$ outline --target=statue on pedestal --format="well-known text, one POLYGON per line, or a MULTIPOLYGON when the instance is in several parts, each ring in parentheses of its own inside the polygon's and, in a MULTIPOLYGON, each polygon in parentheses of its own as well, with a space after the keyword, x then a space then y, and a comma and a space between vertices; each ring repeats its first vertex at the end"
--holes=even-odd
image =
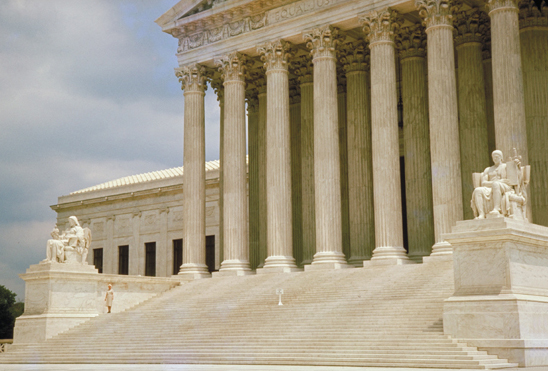
POLYGON ((47 256, 43 263, 52 262, 64 263, 69 262, 75 262, 83 264, 87 264, 86 261, 91 241, 91 230, 88 228, 82 228, 75 216, 70 216, 69 221, 70 227, 67 229, 60 235, 56 224, 51 234, 52 238, 47 241, 47 256))
POLYGON ((508 217, 527 221, 526 212, 527 195, 526 190, 530 177, 530 166, 522 166, 521 161, 521 157, 517 155, 515 148, 514 151, 514 157, 510 157, 507 162, 503 162, 503 153, 499 150, 492 151, 492 157, 494 165, 485 169, 482 173, 473 173, 474 190, 472 195, 471 206, 474 213, 475 219, 481 219, 497 217, 508 217))

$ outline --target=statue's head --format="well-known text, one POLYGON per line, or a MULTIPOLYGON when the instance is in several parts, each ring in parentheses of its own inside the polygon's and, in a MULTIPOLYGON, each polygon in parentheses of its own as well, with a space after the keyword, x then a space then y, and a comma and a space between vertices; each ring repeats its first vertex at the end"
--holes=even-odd
POLYGON ((79 226, 79 224, 77 218, 74 216, 70 216, 69 218, 69 222, 71 227, 79 226))
POLYGON ((502 151, 498 150, 494 150, 492 153, 492 158, 495 163, 497 163, 497 160, 494 159, 498 158, 499 159, 498 163, 499 162, 503 159, 503 155, 502 151))

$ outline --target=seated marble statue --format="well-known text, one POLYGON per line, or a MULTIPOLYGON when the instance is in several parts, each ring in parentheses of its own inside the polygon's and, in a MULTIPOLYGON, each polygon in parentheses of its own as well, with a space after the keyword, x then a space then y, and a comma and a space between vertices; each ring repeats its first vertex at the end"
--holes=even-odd
POLYGON ((87 264, 86 261, 91 241, 91 230, 88 228, 82 228, 75 216, 70 216, 69 221, 70 227, 64 231, 60 236, 59 231, 56 224, 51 234, 52 239, 48 240, 47 245, 47 258, 42 262, 58 262, 62 263, 67 262, 79 262, 83 264, 87 264))
POLYGON ((516 155, 507 162, 503 162, 503 153, 499 150, 492 151, 493 166, 487 168, 480 174, 475 173, 474 184, 475 188, 472 195, 471 206, 474 213, 475 219, 481 219, 495 217, 507 217, 518 219, 527 220, 525 207, 527 200, 526 187, 529 181, 530 167, 521 165, 521 158, 516 155))

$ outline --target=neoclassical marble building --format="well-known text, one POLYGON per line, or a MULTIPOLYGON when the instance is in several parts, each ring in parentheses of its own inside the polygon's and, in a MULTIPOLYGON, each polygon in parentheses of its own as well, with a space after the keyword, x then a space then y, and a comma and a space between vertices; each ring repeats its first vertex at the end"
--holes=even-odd
POLYGON ((529 191, 528 220, 548 227, 548 203, 545 186, 548 182, 548 24, 547 0, 491 0, 487 2, 432 0, 371 2, 352 0, 190 0, 181 1, 155 21, 164 31, 179 39, 177 76, 184 92, 184 176, 162 179, 166 186, 157 186, 154 176, 138 185, 79 192, 60 198, 56 208, 61 223, 71 214, 87 219, 94 236, 92 247, 105 249, 105 272, 115 273, 121 254, 117 246, 129 245, 129 274, 146 274, 146 241, 158 241, 155 274, 170 275, 176 254, 171 252, 172 240, 183 239, 181 275, 206 276, 213 270, 206 260, 206 236, 215 236, 215 269, 222 274, 247 274, 258 268, 258 272, 362 266, 364 261, 391 264, 421 262, 424 256, 443 256, 452 250, 443 237, 460 220, 473 218, 470 202, 473 189, 471 174, 490 166, 490 152, 498 147, 508 157, 515 147, 525 163, 533 167, 529 191), (220 167, 206 173, 204 126, 204 97, 208 82, 217 95, 221 109, 220 132, 220 167))

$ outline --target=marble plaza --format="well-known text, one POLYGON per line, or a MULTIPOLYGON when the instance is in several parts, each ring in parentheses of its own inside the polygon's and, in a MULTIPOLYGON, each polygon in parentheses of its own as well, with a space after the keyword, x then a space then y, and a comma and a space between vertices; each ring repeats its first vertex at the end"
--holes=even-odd
POLYGON ((46 259, 20 275, 26 282, 25 314, 17 319, 14 343, 0 359, 0 363, 102 363, 92 353, 113 352, 104 362, 186 364, 385 367, 496 368, 548 366, 548 8, 547 0, 407 0, 182 0, 155 21, 163 31, 178 39, 176 74, 184 95, 184 166, 118 179, 58 197, 57 222, 45 247, 46 259), (220 161, 205 162, 205 92, 209 86, 215 91, 220 107, 220 161), (113 316, 105 315, 104 298, 108 282, 114 285, 113 316), (276 310, 274 291, 284 288, 288 305, 276 310), (132 343, 140 337, 148 340, 146 351, 132 343), (154 331, 163 331, 174 339, 158 336, 154 331), (75 344, 86 344, 81 354, 75 344))

